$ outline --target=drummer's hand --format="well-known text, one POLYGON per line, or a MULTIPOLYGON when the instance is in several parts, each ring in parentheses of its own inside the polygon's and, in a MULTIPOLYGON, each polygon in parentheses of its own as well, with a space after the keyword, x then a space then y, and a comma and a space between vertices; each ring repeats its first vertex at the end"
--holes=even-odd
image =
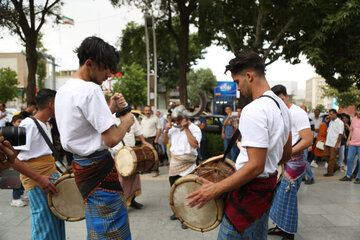
POLYGON ((2 138, 0 144, 0 162, 4 163, 5 164, 7 162, 11 164, 13 164, 15 160, 16 156, 15 150, 14 149, 10 143, 10 142, 6 140, 4 142, 2 135, 0 138, 2 138))
POLYGON ((135 120, 134 121, 134 117, 132 113, 130 112, 126 114, 125 115, 120 117, 121 123, 121 124, 125 124, 126 127, 129 128, 133 125, 135 120))
POLYGON ((58 191, 53 183, 50 182, 50 178, 51 180, 55 180, 57 179, 49 176, 47 176, 41 175, 40 179, 37 181, 40 187, 46 195, 47 193, 51 194, 55 194, 59 192, 58 191))
POLYGON ((193 207, 199 204, 198 208, 200 209, 202 207, 209 201, 217 196, 217 194, 215 190, 215 183, 214 183, 203 178, 197 176, 195 180, 201 184, 202 184, 201 188, 187 195, 186 198, 191 200, 186 203, 187 206, 193 207))
POLYGON ((126 106, 126 101, 122 94, 120 93, 115 93, 110 99, 110 108, 113 113, 126 106))
POLYGON ((141 143, 144 145, 146 145, 152 147, 152 144, 149 143, 145 141, 141 143))

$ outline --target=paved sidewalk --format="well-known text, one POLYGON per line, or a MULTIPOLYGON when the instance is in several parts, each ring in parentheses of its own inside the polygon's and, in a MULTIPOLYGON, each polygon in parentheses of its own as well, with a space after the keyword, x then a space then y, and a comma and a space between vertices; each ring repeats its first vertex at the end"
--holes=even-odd
MULTIPOLYGON (((346 240, 356 240, 360 239, 360 185, 357 185, 352 182, 341 182, 337 180, 345 174, 337 173, 335 177, 326 178, 321 176, 325 171, 324 167, 320 166, 317 170, 313 168, 316 182, 314 185, 302 185, 299 191, 299 231, 296 235, 295 239, 299 240, 303 239, 314 240, 346 240)), ((132 235, 132 239, 137 240, 200 240, 205 239, 209 240, 217 238, 218 227, 212 231, 204 233, 200 233, 189 229, 185 230, 181 229, 181 224, 177 221, 170 221, 169 217, 172 213, 169 204, 169 185, 166 166, 160 168, 161 175, 156 178, 152 178, 150 174, 142 175, 142 186, 143 194, 136 199, 145 206, 142 210, 129 209, 129 216, 132 235)), ((10 207, 10 203, 12 194, 12 190, 0 190, 0 240, 25 240, 30 239, 30 211, 28 206, 21 208, 10 207)), ((86 239, 86 230, 85 221, 79 222, 66 222, 66 233, 67 239, 75 240, 82 239, 86 239)), ((269 236, 268 239, 273 240, 282 238, 275 236, 269 236)), ((268 226, 272 226, 271 220, 268 226)))

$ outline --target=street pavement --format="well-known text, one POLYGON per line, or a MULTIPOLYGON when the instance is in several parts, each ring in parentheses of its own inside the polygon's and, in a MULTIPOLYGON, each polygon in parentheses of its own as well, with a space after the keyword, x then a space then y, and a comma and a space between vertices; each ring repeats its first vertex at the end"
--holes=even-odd
MULTIPOLYGON (((337 180, 345 174, 338 171, 334 177, 325 178, 321 175, 326 172, 322 164, 319 168, 312 168, 315 175, 315 184, 311 185, 302 184, 298 194, 299 206, 299 227, 298 232, 294 238, 298 240, 306 239, 311 240, 343 240, 347 239, 352 240, 360 240, 360 185, 357 185, 352 182, 341 182, 337 180)), ((160 167, 160 177, 153 178, 151 174, 142 175, 142 195, 135 200, 145 205, 142 210, 138 210, 129 208, 129 216, 132 239, 137 240, 189 240, 216 239, 219 227, 209 232, 203 233, 197 232, 189 229, 183 230, 179 221, 170 221, 169 217, 172 213, 169 203, 169 185, 167 173, 168 167, 160 167)), ((12 190, 0 190, 0 240, 22 240, 30 239, 31 232, 30 227, 30 211, 29 206, 21 208, 10 207, 10 203, 12 194, 12 190)), ((79 239, 86 239, 86 230, 85 221, 78 222, 66 222, 66 239, 76 240, 79 239)), ((268 236, 269 240, 281 239, 281 237, 275 236, 268 236)), ((270 219, 269 227, 273 226, 270 219)))

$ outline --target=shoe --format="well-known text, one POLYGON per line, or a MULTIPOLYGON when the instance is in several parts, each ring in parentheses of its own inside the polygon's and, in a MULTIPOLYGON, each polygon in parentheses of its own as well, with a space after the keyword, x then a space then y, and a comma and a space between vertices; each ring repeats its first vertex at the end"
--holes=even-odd
POLYGON ((278 228, 278 227, 275 227, 268 229, 268 235, 273 235, 284 236, 285 232, 278 228))
POLYGON ((346 165, 341 168, 345 171, 347 171, 347 166, 346 165))
POLYGON ((352 181, 352 177, 350 177, 345 176, 342 178, 338 180, 340 181, 352 181))
POLYGON ((314 178, 312 178, 307 180, 306 179, 305 184, 310 185, 310 184, 314 184, 314 178))
POLYGON ((175 214, 174 214, 170 216, 170 220, 177 220, 177 216, 176 218, 175 214))
POLYGON ((163 163, 159 163, 160 168, 161 167, 165 165, 163 163))
POLYGON ((337 166, 336 168, 335 166, 334 173, 340 169, 340 166, 337 166))
POLYGON ((26 195, 21 195, 21 200, 25 202, 29 202, 29 197, 26 195))
POLYGON ((311 167, 318 168, 318 165, 315 160, 313 160, 310 165, 311 167))
POLYGON ((181 228, 184 229, 188 229, 188 227, 186 225, 182 224, 181 223, 181 228))
POLYGON ((328 167, 328 163, 326 162, 324 166, 326 169, 328 167))
POLYGON ((17 200, 12 200, 11 204, 9 204, 13 207, 23 207, 27 205, 26 202, 25 202, 20 199, 15 199, 17 200))
POLYGON ((153 177, 158 177, 159 176, 159 172, 154 172, 153 177))
POLYGON ((302 182, 306 182, 307 180, 304 176, 302 179, 302 182))
POLYGON ((139 203, 134 200, 133 199, 130 205, 130 207, 137 209, 141 209, 143 206, 143 204, 139 203))
POLYGON ((285 234, 282 239, 283 240, 294 240, 294 234, 285 233, 285 234))
POLYGON ((343 173, 346 171, 342 168, 341 167, 339 171, 343 173))
POLYGON ((327 173, 322 176, 328 177, 333 176, 334 176, 334 174, 327 173))
POLYGON ((358 178, 356 178, 354 182, 354 184, 360 184, 360 179, 358 178))

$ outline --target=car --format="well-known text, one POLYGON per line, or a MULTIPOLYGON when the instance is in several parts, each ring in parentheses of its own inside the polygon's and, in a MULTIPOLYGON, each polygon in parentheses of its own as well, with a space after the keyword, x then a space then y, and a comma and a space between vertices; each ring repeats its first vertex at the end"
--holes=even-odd
POLYGON ((206 122, 206 124, 204 130, 206 132, 210 133, 221 134, 223 125, 222 126, 222 122, 224 117, 223 115, 201 115, 201 117, 205 118, 206 122))

